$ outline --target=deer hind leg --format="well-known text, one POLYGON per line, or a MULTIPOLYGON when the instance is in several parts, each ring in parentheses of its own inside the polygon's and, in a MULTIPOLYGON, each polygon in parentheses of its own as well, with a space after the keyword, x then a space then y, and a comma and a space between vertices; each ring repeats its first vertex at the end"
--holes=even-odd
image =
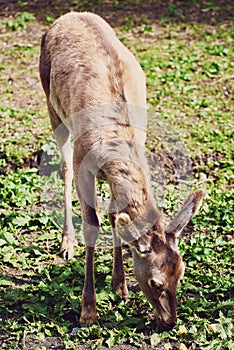
POLYGON ((71 139, 69 131, 66 127, 61 121, 50 104, 48 102, 48 108, 51 120, 51 124, 53 129, 56 140, 61 152, 63 163, 64 194, 64 225, 62 235, 62 240, 60 248, 60 252, 65 260, 68 260, 72 258, 74 254, 74 247, 75 233, 72 220, 72 191, 73 169, 73 151, 71 143, 71 139))
POLYGON ((122 299, 127 299, 128 297, 128 292, 123 264, 122 249, 122 243, 121 239, 118 235, 116 229, 114 218, 114 216, 110 214, 110 221, 112 226, 113 238, 113 242, 114 258, 112 274, 112 287, 114 291, 117 291, 122 299))
POLYGON ((65 213, 65 217, 63 230, 62 241, 60 249, 64 259, 68 260, 72 258, 74 254, 75 234, 72 219, 72 191, 73 169, 73 150, 71 144, 71 139, 70 134, 66 141, 61 148, 61 151, 63 159, 63 173, 64 183, 65 213))
POLYGON ((74 156, 74 176, 77 193, 80 201, 82 213, 82 220, 84 239, 85 239, 86 251, 85 277, 82 295, 82 301, 80 321, 81 326, 86 326, 96 321, 96 299, 94 277, 94 255, 95 245, 99 231, 99 222, 97 212, 97 204, 95 182, 95 178, 93 174, 88 171, 84 163, 80 162, 75 151, 74 156))

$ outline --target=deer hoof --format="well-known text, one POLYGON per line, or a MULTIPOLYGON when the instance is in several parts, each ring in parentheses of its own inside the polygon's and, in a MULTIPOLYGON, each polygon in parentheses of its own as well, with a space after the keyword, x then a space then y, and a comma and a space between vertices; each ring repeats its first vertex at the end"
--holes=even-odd
POLYGON ((74 255, 74 240, 67 237, 68 236, 63 236, 62 241, 60 248, 60 252, 64 260, 70 260, 74 255))
POLYGON ((96 311, 91 311, 88 307, 88 311, 87 309, 84 310, 82 309, 80 320, 80 327, 87 327, 91 325, 96 322, 96 311))
POLYGON ((113 283, 113 291, 114 291, 120 294, 120 298, 124 300, 127 300, 129 295, 128 292, 127 286, 126 283, 122 282, 121 282, 117 284, 113 283))
POLYGON ((123 285, 120 291, 120 295, 121 299, 125 300, 126 301, 127 300, 129 296, 127 286, 125 285, 124 287, 123 285))

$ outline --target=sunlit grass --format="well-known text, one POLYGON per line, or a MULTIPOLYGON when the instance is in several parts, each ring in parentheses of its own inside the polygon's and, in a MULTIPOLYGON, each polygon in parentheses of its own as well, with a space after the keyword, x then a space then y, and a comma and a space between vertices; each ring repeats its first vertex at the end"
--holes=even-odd
MULTIPOLYGON (((0 195, 1 209, 0 253, 1 293, 0 308, 2 333, 0 343, 4 341, 6 349, 15 349, 19 346, 27 344, 28 337, 32 336, 41 341, 53 335, 59 339, 64 349, 75 349, 79 343, 88 343, 95 349, 102 345, 109 346, 125 343, 140 347, 146 344, 156 349, 160 346, 166 349, 177 349, 181 343, 189 349, 232 349, 232 335, 233 331, 232 314, 233 302, 231 298, 233 242, 233 144, 233 101, 232 90, 234 73, 233 56, 233 28, 226 24, 209 26, 202 24, 164 24, 174 13, 182 19, 183 12, 178 13, 178 7, 170 5, 161 24, 147 22, 140 24, 130 18, 119 31, 122 40, 136 56, 146 73, 150 122, 147 143, 147 154, 152 155, 167 148, 165 137, 173 137, 189 158, 193 167, 192 177, 187 179, 189 188, 204 187, 207 193, 202 209, 194 219, 188 231, 180 241, 180 249, 187 266, 185 276, 179 287, 178 296, 178 324, 174 330, 158 334, 153 322, 153 311, 141 292, 130 291, 130 299, 125 302, 119 300, 118 295, 111 290, 112 250, 99 247, 96 256, 96 277, 98 309, 98 323, 88 328, 78 328, 84 273, 84 249, 80 232, 74 259, 61 265, 57 255, 61 238, 61 228, 62 210, 52 214, 48 209, 47 200, 42 190, 46 180, 38 170, 39 155, 48 153, 51 169, 60 172, 59 162, 51 138, 51 132, 45 110, 45 100, 41 89, 31 89, 24 79, 29 74, 35 82, 39 79, 36 65, 30 66, 32 59, 38 58, 39 43, 6 46, 4 54, 6 65, 2 66, 1 91, 4 97, 1 109, 1 160, 0 195), (157 135, 158 123, 164 126, 165 134, 157 135), (18 106, 19 101, 29 95, 29 99, 22 100, 22 105, 18 106)), ((178 184, 168 181, 162 203, 167 214, 174 212, 179 201, 178 184)), ((28 25, 28 20, 19 18, 12 24, 8 22, 10 40, 28 25)), ((132 260, 128 257, 125 263, 129 283, 134 284, 132 260)), ((110 232, 110 226, 103 208, 102 232, 110 232)), ((80 215, 78 202, 74 196, 76 224, 80 229, 80 215)), ((99 187, 100 196, 106 199, 106 188, 104 184, 99 187)), ((61 191, 56 199, 62 206, 61 191)), ((52 172, 50 182, 55 178, 52 172)))

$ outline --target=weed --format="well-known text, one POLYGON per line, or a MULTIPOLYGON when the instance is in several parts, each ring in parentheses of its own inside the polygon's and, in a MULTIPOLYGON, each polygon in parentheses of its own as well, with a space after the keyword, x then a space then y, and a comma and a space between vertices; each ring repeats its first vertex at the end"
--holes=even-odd
MULTIPOLYGON (((172 152, 165 144, 165 136, 177 145, 181 145, 193 167, 189 187, 206 187, 207 194, 204 205, 178 243, 186 265, 185 275, 179 286, 178 295, 178 324, 172 331, 159 334, 155 328, 152 309, 141 292, 136 288, 132 263, 128 250, 124 247, 126 272, 130 289, 130 299, 122 302, 111 289, 112 249, 103 248, 102 242, 109 238, 111 229, 104 208, 100 206, 103 219, 95 266, 98 315, 98 323, 87 328, 78 328, 84 273, 84 246, 79 235, 74 259, 62 264, 57 255, 60 243, 63 214, 61 210, 62 204, 60 163, 54 141, 50 139, 49 121, 45 117, 45 109, 42 90, 36 86, 39 43, 27 41, 19 45, 18 34, 22 38, 23 31, 29 21, 34 20, 33 15, 24 12, 13 19, 3 21, 8 31, 6 42, 16 36, 16 44, 6 45, 3 55, 6 65, 1 65, 1 91, 4 98, 1 108, 1 133, 0 220, 0 302, 1 326, 0 343, 5 349, 32 348, 50 348, 45 342, 49 339, 56 340, 61 348, 74 349, 85 343, 95 350, 103 346, 111 347, 124 343, 141 348, 146 345, 156 349, 232 349, 233 319, 232 285, 233 281, 233 208, 234 204, 233 187, 234 180, 232 83, 234 67, 232 63, 233 49, 233 27, 225 23, 219 26, 183 23, 160 26, 159 38, 155 25, 148 20, 138 26, 138 32, 131 29, 139 22, 132 16, 125 20, 125 27, 119 29, 124 42, 135 54, 146 73, 150 122, 148 131, 147 154, 152 160, 156 152, 172 152), (49 207, 50 201, 59 203, 54 213, 46 211, 49 207), (38 171, 40 160, 49 172, 38 171), (31 85, 25 84, 25 74, 33 80, 31 85), (164 126, 165 133, 159 133, 158 123, 164 126), (36 106, 31 104, 35 98, 38 102, 36 106), (18 106, 22 99, 25 103, 18 106)), ((163 207, 167 215, 173 213, 181 201, 176 180, 172 177, 164 187, 163 207)), ((165 23, 174 17, 183 19, 184 9, 179 7, 179 3, 170 3, 165 12, 165 23)), ((77 230, 81 231, 81 221, 78 201, 74 195, 74 217, 77 230)), ((101 203, 109 198, 106 183, 97 183, 101 203)), ((207 12, 213 9, 213 2, 203 2, 202 9, 207 12)), ((52 22, 52 16, 47 14, 47 23, 52 22)), ((93 1, 93 6, 98 7, 101 2, 93 1)), ((114 8, 118 8, 118 1, 113 1, 114 8)))
POLYGON ((7 28, 7 29, 11 31, 15 31, 21 29, 26 28, 27 24, 27 22, 33 21, 35 18, 33 14, 31 13, 25 12, 21 12, 23 13, 19 13, 16 18, 10 19, 8 19, 2 22, 7 28))

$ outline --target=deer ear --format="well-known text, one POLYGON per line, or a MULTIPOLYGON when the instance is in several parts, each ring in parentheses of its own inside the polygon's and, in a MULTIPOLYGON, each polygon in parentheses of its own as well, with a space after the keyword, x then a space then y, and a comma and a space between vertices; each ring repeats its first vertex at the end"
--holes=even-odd
POLYGON ((115 222, 119 236, 133 248, 135 248, 137 252, 141 254, 145 254, 151 251, 150 239, 151 238, 147 236, 147 234, 143 235, 139 234, 139 233, 136 228, 132 223, 130 216, 126 213, 120 213, 116 215, 115 222))
POLYGON ((205 195, 205 191, 200 189, 190 194, 186 201, 185 202, 181 210, 170 223, 166 229, 166 234, 167 240, 171 243, 175 245, 176 243, 176 237, 177 239, 184 228, 189 222, 192 217, 198 212, 202 203, 202 201, 205 195))
POLYGON ((131 221, 130 216, 126 213, 119 213, 121 214, 117 214, 116 219, 116 225, 117 227, 121 227, 130 223, 131 221))
POLYGON ((130 244, 136 239, 133 225, 132 224, 130 216, 126 213, 117 213, 115 217, 115 225, 119 236, 125 241, 130 244))

